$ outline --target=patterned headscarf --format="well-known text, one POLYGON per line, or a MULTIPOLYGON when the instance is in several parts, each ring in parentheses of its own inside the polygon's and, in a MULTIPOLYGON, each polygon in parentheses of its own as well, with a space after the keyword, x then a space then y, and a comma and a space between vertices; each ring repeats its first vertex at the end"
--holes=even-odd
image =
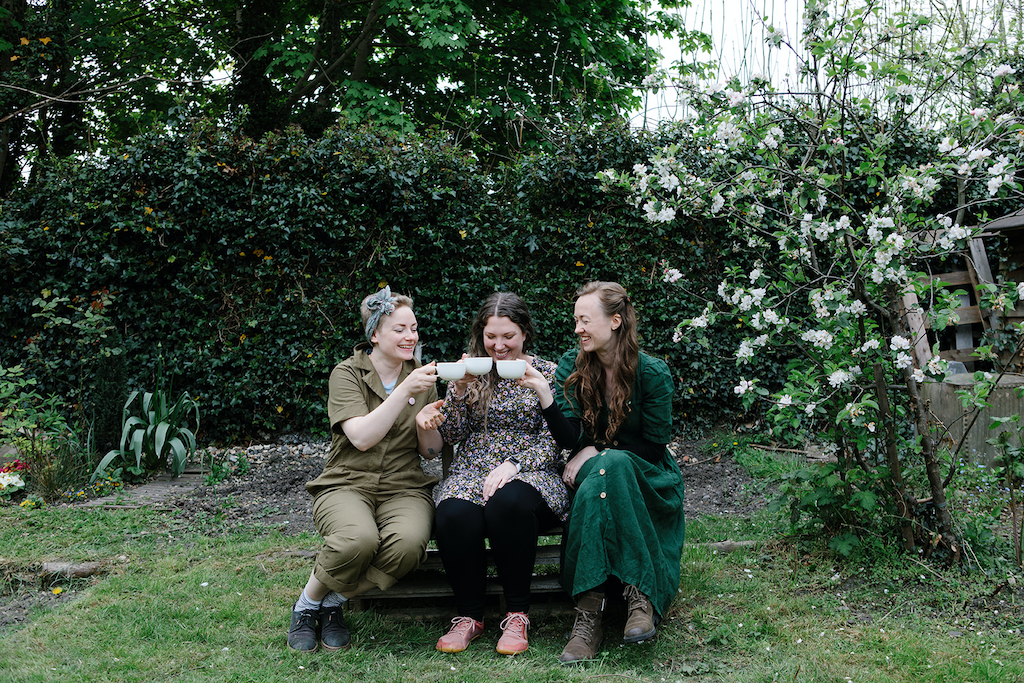
POLYGON ((395 310, 395 303, 398 299, 391 295, 390 285, 386 285, 384 288, 368 298, 366 305, 371 314, 366 323, 365 330, 367 341, 370 341, 372 336, 379 324, 380 318, 385 315, 391 315, 395 310))

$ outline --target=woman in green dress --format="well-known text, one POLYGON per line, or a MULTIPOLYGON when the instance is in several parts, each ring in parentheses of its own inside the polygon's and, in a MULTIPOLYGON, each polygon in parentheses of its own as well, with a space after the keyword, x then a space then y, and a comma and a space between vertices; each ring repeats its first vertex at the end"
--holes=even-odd
POLYGON ((603 637, 602 617, 606 586, 623 584, 627 615, 623 638, 626 643, 639 643, 652 637, 678 589, 682 548, 685 536, 683 475, 666 447, 670 440, 673 379, 666 363, 639 351, 635 311, 623 286, 613 282, 592 282, 579 289, 573 317, 580 347, 563 355, 556 371, 556 396, 561 410, 575 430, 574 454, 564 469, 563 479, 575 492, 566 530, 561 582, 577 602, 577 617, 568 643, 559 659, 563 664, 594 658, 603 637))

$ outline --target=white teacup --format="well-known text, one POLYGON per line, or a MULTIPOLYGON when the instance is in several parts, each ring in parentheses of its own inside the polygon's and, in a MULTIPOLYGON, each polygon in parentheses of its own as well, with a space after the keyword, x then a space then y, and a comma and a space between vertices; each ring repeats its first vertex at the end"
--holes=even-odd
POLYGON ((442 379, 451 381, 461 379, 465 376, 467 368, 465 363, 457 362, 437 362, 436 367, 438 376, 442 379))
POLYGON ((504 378, 515 379, 523 377, 526 371, 526 359, 517 359, 515 360, 500 360, 496 361, 497 371, 500 376, 504 378))
POLYGON ((483 357, 469 357, 464 359, 464 364, 467 372, 474 375, 482 375, 490 372, 492 365, 492 358, 488 356, 483 357))

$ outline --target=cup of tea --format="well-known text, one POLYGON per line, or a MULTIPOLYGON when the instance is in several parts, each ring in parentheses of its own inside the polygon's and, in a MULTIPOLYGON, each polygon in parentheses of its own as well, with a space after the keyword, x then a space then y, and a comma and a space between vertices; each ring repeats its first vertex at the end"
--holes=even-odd
POLYGON ((474 375, 482 375, 490 372, 492 365, 492 358, 488 356, 483 357, 469 357, 464 359, 464 364, 467 372, 474 375))
POLYGON ((496 361, 497 371, 501 377, 511 379, 517 379, 523 377, 526 371, 526 359, 517 359, 515 360, 500 360, 496 361))
POLYGON ((465 363, 457 362, 437 362, 436 367, 438 376, 442 379, 452 381, 461 379, 465 376, 467 368, 465 363))

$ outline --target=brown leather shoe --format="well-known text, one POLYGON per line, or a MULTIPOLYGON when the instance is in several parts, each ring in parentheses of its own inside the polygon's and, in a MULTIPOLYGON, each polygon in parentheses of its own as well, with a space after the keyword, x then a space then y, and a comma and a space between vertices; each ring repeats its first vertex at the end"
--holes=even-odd
POLYGON ((625 643, 638 643, 652 638, 656 633, 654 610, 649 599, 634 585, 626 585, 623 595, 626 601, 627 613, 623 639, 625 643))
POLYGON ((576 608, 577 615, 569 641, 558 659, 561 664, 568 664, 593 659, 596 655, 603 638, 602 616, 605 603, 604 594, 596 591, 588 591, 582 594, 576 608))

